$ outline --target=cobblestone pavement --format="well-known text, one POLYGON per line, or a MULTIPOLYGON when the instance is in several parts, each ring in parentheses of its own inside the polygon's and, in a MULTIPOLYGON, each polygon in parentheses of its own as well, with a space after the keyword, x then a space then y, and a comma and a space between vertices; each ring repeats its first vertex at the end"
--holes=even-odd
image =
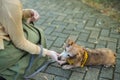
POLYGON ((86 67, 82 68, 76 68, 69 70, 64 70, 55 63, 56 64, 52 64, 46 68, 43 72, 38 74, 35 78, 37 80, 120 80, 120 34, 117 33, 116 28, 116 27, 120 27, 120 23, 118 23, 110 18, 102 14, 90 7, 84 4, 79 0, 22 0, 22 2, 24 6, 24 8, 32 8, 38 11, 41 16, 40 20, 36 23, 36 25, 41 27, 44 31, 46 35, 47 39, 47 45, 49 49, 54 50, 60 53, 61 51, 62 53, 62 48, 63 44, 66 40, 69 37, 73 38, 79 44, 86 47, 91 48, 104 48, 104 47, 112 49, 112 50, 117 52, 117 63, 115 67, 116 68, 105 68, 101 66, 98 66, 88 67, 88 71, 86 71, 86 67))

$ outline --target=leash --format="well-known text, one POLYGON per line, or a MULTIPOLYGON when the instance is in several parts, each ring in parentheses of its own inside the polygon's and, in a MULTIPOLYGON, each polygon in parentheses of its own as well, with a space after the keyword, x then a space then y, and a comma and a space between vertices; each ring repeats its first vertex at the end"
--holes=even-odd
MULTIPOLYGON (((52 63, 56 62, 52 60, 48 60, 50 61, 47 61, 44 65, 39 68, 33 73, 31 75, 25 76, 24 75, 25 80, 30 80, 28 79, 32 78, 44 69, 52 63)), ((33 55, 31 55, 29 65, 26 71, 26 72, 30 71, 31 68, 35 59, 35 56, 33 55)), ((40 44, 41 51, 39 57, 40 59, 42 57, 43 49, 43 48, 40 44)))
POLYGON ((36 71, 30 75, 26 77, 25 78, 24 76, 25 80, 29 80, 29 79, 34 77, 36 75, 43 70, 52 63, 56 62, 54 61, 49 61, 47 62, 41 67, 36 71))

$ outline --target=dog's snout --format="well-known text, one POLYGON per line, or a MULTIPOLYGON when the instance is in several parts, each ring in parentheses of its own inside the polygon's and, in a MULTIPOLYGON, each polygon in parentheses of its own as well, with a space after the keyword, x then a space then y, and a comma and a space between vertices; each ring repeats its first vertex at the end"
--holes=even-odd
POLYGON ((59 55, 58 60, 61 60, 61 56, 60 57, 59 55))

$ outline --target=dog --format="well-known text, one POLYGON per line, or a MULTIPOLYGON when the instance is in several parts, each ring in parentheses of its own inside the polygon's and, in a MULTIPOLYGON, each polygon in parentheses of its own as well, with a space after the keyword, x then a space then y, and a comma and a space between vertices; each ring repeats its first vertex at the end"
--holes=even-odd
POLYGON ((65 62, 59 64, 64 66, 61 67, 64 69, 68 69, 76 67, 82 67, 92 65, 104 65, 105 67, 109 67, 112 66, 113 68, 116 63, 116 53, 111 50, 107 48, 105 48, 91 49, 85 48, 76 44, 73 40, 69 39, 68 39, 64 45, 64 51, 58 56, 58 60, 64 61, 65 62))

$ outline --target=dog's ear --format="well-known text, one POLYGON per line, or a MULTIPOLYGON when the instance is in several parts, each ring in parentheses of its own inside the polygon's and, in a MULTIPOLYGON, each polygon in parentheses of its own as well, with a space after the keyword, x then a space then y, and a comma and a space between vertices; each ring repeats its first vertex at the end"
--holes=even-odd
POLYGON ((74 44, 75 43, 72 39, 68 38, 66 42, 68 44, 66 45, 70 45, 69 46, 74 44))

